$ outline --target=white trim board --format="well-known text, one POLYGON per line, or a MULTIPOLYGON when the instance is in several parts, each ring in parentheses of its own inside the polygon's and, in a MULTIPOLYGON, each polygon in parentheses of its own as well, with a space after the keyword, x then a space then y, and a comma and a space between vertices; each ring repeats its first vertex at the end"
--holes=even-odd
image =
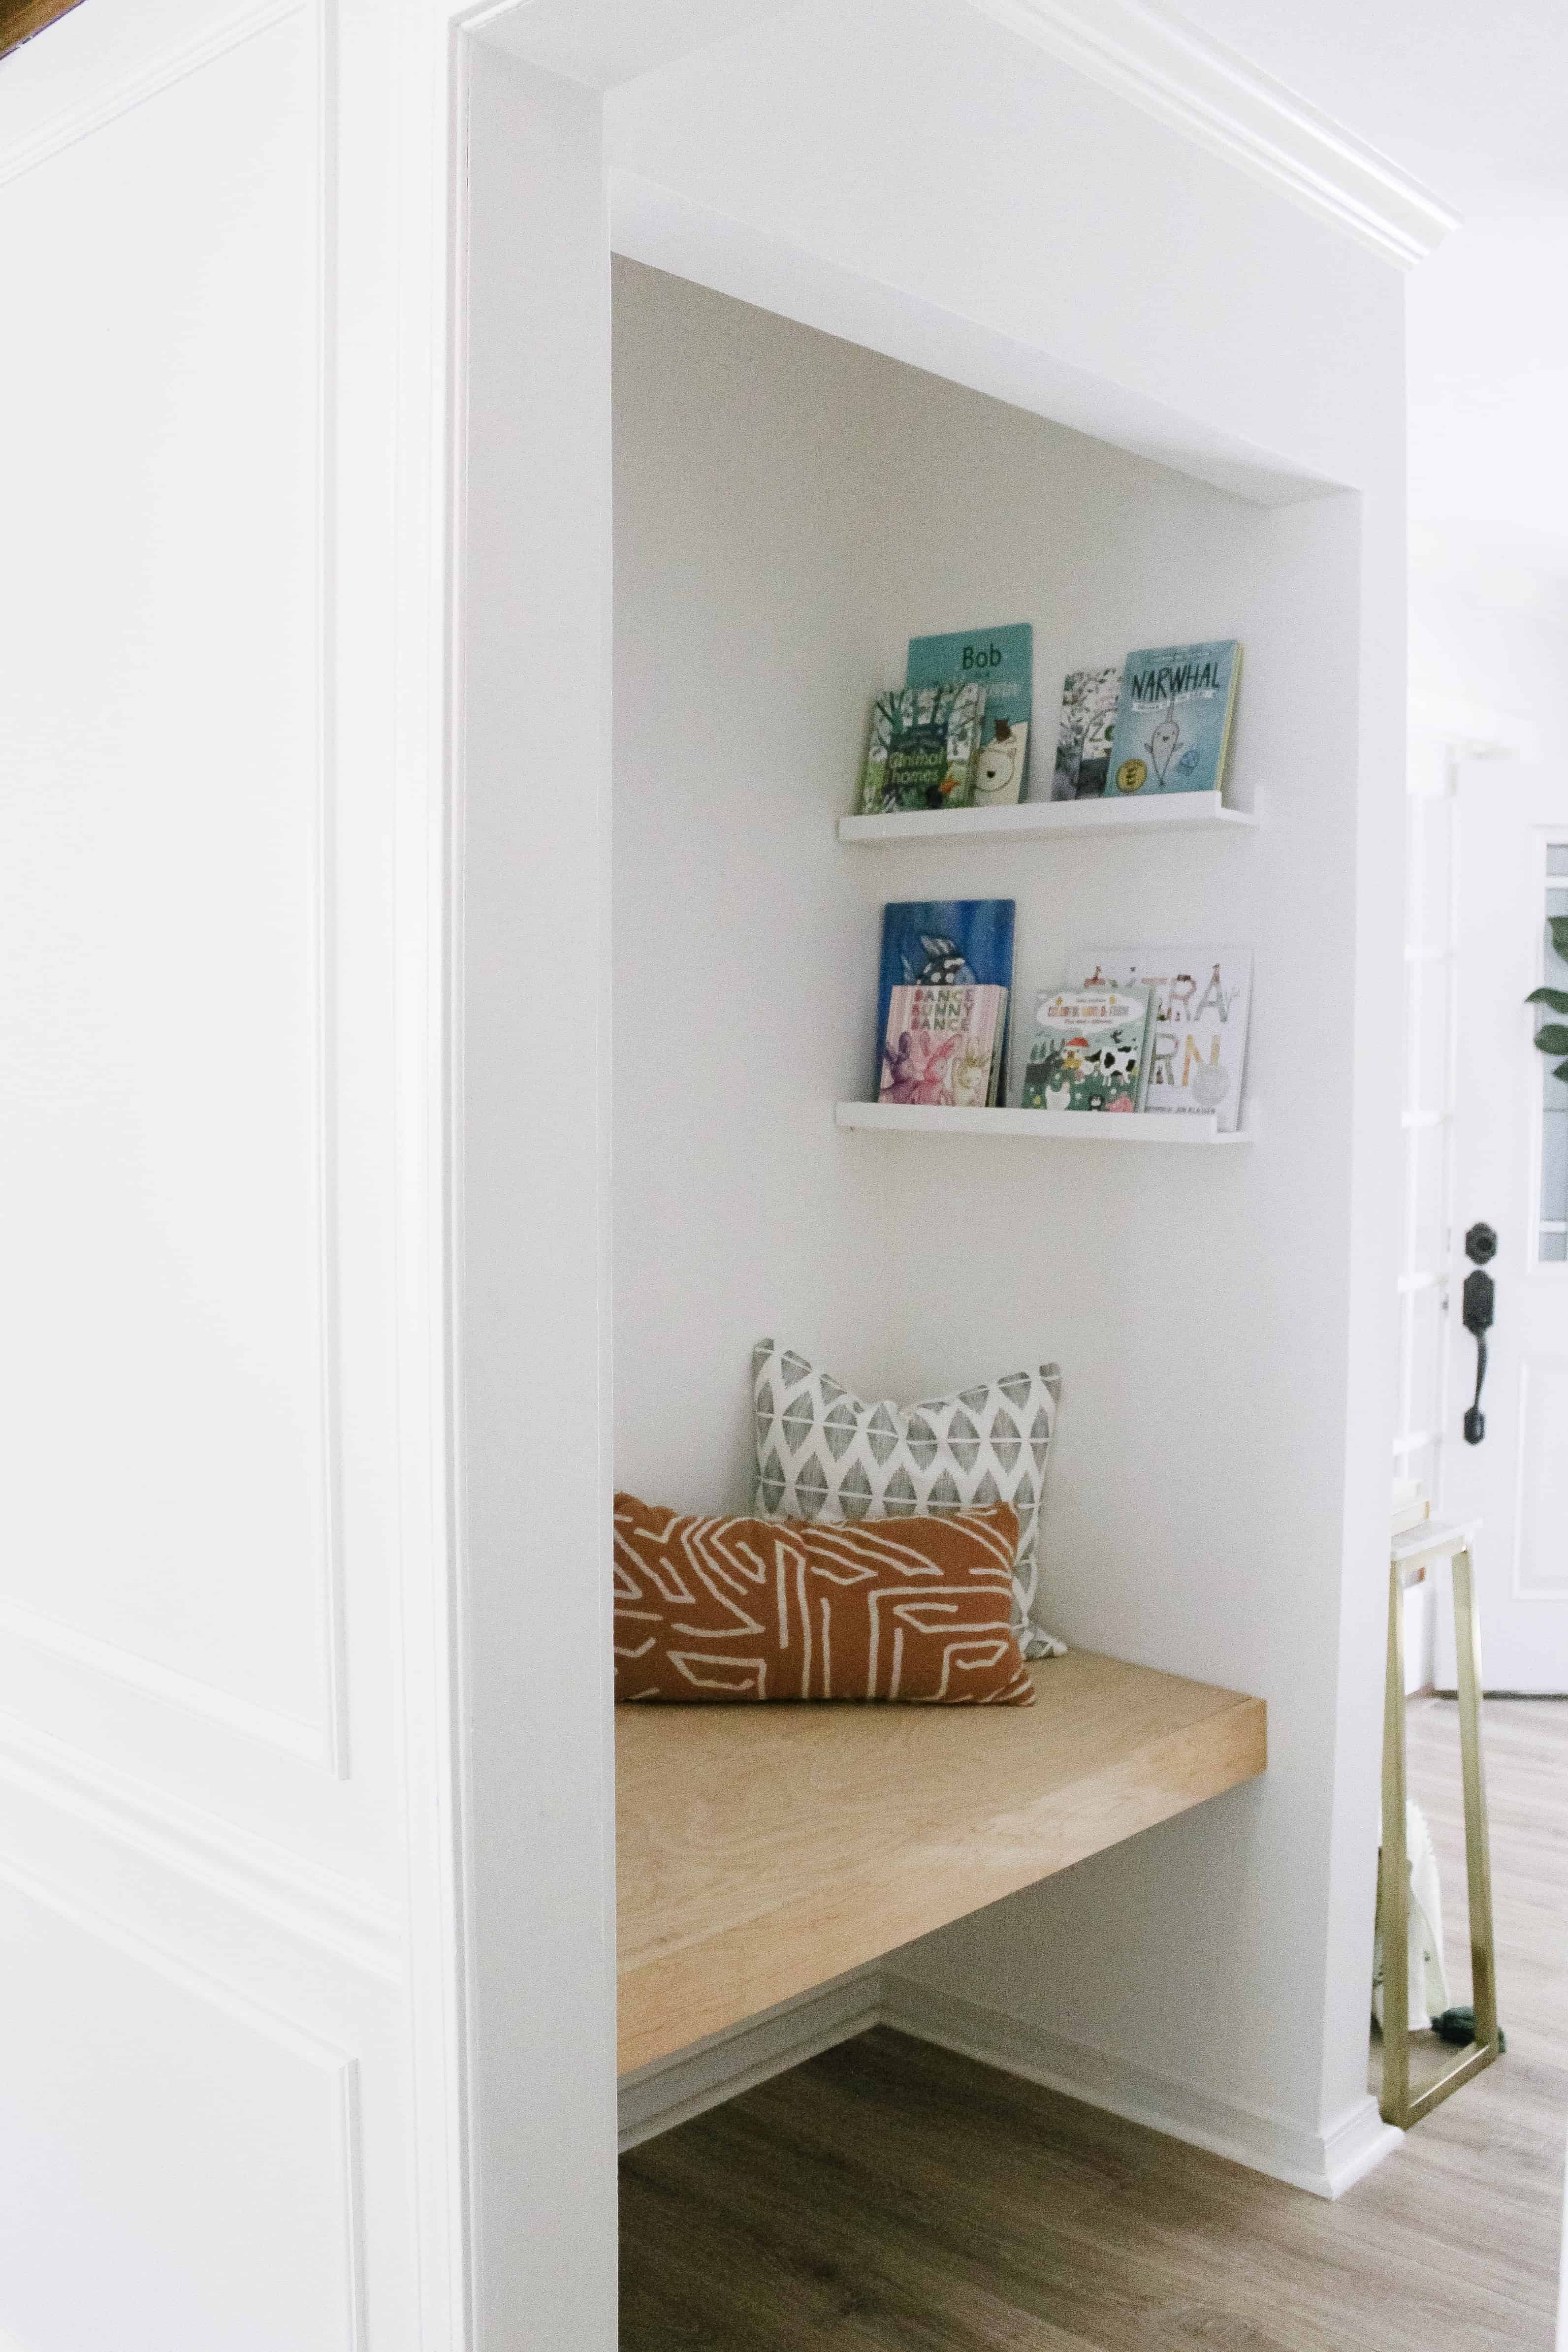
POLYGON ((1345 2193, 1402 2143, 1404 2135, 1383 2122, 1370 2095, 1318 2135, 955 1996, 870 1968, 816 1990, 620 2080, 619 2143, 623 2152, 879 2023, 1051 2089, 1330 2200, 1345 2193))
POLYGON ((1325 2130, 1316 2134, 1037 2027, 910 1980, 885 1975, 882 1984, 882 2023, 1062 2093, 1328 2200, 1340 2197, 1402 2143, 1404 2134, 1384 2124, 1370 2095, 1325 2130))
POLYGON ((1158 0, 970 0, 982 13, 1141 108, 1396 264, 1409 268, 1427 257, 1460 223, 1453 211, 1396 164, 1158 0))
POLYGON ((619 2079, 619 2146, 622 2153, 867 2030, 880 2021, 881 1979, 874 1969, 842 1977, 619 2079))
MULTIPOLYGON (((969 4, 1036 48, 1046 51, 1396 264, 1408 267, 1426 257, 1458 224, 1454 212, 1396 164, 1159 0, 969 0, 969 4)), ((668 0, 657 11, 628 9, 625 0, 598 0, 568 7, 565 0, 534 0, 533 5, 498 23, 492 37, 544 68, 607 90, 783 14, 783 0, 668 0)))

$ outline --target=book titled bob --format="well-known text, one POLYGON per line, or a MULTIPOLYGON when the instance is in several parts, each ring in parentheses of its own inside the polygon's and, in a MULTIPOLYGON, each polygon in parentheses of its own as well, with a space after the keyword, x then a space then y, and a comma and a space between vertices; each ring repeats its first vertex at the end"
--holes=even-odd
POLYGON ((1107 799, 1221 790, 1240 667, 1241 647, 1236 640, 1132 651, 1125 661, 1105 790, 1107 799))

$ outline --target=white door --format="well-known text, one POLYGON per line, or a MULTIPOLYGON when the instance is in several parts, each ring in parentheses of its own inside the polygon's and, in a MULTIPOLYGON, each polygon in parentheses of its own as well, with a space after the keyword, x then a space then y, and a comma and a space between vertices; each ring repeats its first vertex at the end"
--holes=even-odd
MULTIPOLYGON (((1553 950, 1548 919, 1568 916, 1568 772, 1496 759, 1459 761, 1457 770, 1458 858, 1455 1129, 1445 1511, 1483 1520, 1478 1556, 1485 1685, 1491 1691, 1568 1693, 1568 1087, 1532 1041, 1552 1015, 1523 1002, 1542 983, 1568 992, 1568 963, 1553 950), (1474 1395, 1479 1349, 1462 1322, 1460 1285, 1471 1269, 1465 1239, 1480 1223, 1495 1229, 1495 1322, 1489 1335, 1481 1442, 1467 1442, 1462 1418, 1474 1395)), ((1443 1612, 1439 1619, 1436 1681, 1452 1687, 1452 1648, 1443 1612)))

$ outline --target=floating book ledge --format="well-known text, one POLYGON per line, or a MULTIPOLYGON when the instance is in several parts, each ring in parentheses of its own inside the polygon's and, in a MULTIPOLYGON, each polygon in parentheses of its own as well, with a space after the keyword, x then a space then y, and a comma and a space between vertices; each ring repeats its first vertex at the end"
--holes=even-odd
POLYGON ((842 1101, 836 1106, 836 1122, 840 1129, 1064 1139, 1108 1144, 1150 1143, 1187 1148, 1245 1145, 1253 1139, 1250 1130, 1220 1133, 1214 1113, 1117 1113, 1091 1111, 1052 1111, 1017 1108, 987 1108, 842 1101))
POLYGON ((1114 801, 1099 798, 1068 802, 1031 802, 996 807, 905 811, 881 814, 841 816, 837 823, 839 840, 851 843, 883 843, 911 838, 993 836, 1105 830, 1134 835, 1145 830, 1197 828, 1210 831, 1257 827, 1259 812, 1226 806, 1218 792, 1172 794, 1149 800, 1114 801))

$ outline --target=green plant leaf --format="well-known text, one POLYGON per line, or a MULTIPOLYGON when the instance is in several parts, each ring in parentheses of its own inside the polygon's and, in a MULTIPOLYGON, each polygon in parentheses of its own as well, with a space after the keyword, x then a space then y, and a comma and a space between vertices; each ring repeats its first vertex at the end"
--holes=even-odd
POLYGON ((1535 1037, 1536 1047, 1544 1054, 1563 1055, 1568 1054, 1568 1027, 1559 1024, 1551 1024, 1542 1028, 1535 1037))
POLYGON ((1533 990, 1523 1002, 1527 1004, 1543 1004, 1552 1011, 1568 1016, 1568 992, 1543 986, 1533 990))
POLYGON ((1552 936, 1554 952, 1564 961, 1568 961, 1568 917, 1554 916, 1548 918, 1548 927, 1552 936))
POLYGON ((1557 1065, 1551 1074, 1560 1080, 1568 1081, 1568 1059, 1557 1065))

